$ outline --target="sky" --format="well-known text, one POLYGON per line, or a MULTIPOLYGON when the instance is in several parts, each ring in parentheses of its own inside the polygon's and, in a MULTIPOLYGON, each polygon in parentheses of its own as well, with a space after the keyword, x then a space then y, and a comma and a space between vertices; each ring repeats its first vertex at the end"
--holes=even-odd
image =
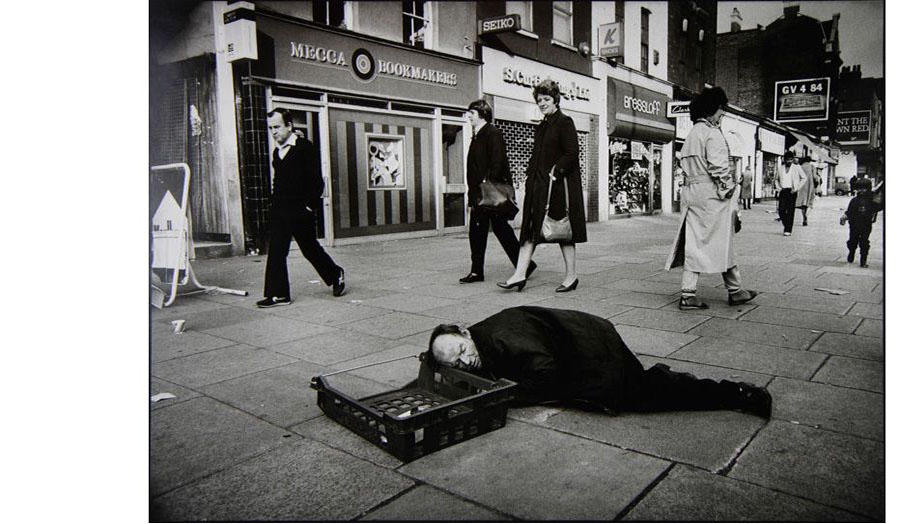
MULTIPOLYGON (((884 58, 885 4, 879 0, 854 0, 852 1, 799 1, 800 13, 822 21, 831 19, 833 14, 840 13, 839 28, 839 41, 843 66, 861 64, 862 77, 884 77, 884 58)), ((718 6, 717 32, 722 33, 730 30, 732 10, 737 7, 742 17, 742 29, 750 29, 760 25, 766 26, 783 15, 784 1, 719 1, 718 6)))

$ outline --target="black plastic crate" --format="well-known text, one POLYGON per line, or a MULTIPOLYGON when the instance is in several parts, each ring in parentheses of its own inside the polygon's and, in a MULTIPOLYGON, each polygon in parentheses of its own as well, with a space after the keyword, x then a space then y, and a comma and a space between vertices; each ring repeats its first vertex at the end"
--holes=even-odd
POLYGON ((505 379, 491 380, 460 370, 446 367, 431 368, 421 355, 418 379, 404 388, 357 399, 342 393, 329 384, 325 376, 312 377, 310 386, 318 391, 317 404, 326 415, 404 462, 408 462, 433 452, 505 426, 509 400, 513 399, 516 383, 505 379))

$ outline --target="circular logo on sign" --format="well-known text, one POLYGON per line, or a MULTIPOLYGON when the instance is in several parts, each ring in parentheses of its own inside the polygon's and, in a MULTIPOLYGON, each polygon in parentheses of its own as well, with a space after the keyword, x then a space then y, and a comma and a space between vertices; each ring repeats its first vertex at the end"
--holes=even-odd
POLYGON ((371 80, 375 73, 374 59, 369 51, 360 47, 353 53, 351 65, 353 71, 357 77, 364 81, 371 80))

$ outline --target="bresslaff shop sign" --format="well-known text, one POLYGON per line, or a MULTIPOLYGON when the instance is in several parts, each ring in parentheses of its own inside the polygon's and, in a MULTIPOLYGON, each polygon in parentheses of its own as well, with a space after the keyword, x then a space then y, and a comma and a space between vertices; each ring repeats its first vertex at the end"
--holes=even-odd
POLYGON ((821 121, 828 120, 830 81, 829 77, 810 79, 780 81, 775 83, 775 94, 774 121, 779 122, 821 121))

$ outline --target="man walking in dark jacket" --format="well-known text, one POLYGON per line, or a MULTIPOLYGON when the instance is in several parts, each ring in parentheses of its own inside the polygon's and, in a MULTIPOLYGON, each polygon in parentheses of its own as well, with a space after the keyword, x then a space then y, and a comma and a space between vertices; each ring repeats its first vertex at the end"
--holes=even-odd
POLYGON ((326 285, 331 286, 334 296, 341 296, 345 291, 344 272, 323 249, 316 238, 316 218, 315 211, 318 207, 324 187, 318 151, 309 140, 297 136, 293 131, 293 124, 290 112, 286 109, 277 108, 268 114, 268 127, 277 145, 272 162, 274 173, 272 200, 270 211, 270 230, 269 249, 265 274, 264 299, 257 302, 257 306, 263 308, 291 304, 287 262, 291 238, 295 239, 304 257, 311 263, 326 285))
MULTIPOLYGON (((506 148, 502 131, 492 124, 493 115, 491 106, 484 100, 480 99, 469 104, 467 117, 473 129, 473 136, 467 155, 468 206, 471 208, 469 238, 471 257, 471 266, 469 274, 460 279, 460 283, 484 282, 484 261, 489 227, 493 229, 494 233, 513 265, 517 262, 519 251, 519 243, 508 221, 511 217, 505 217, 482 209, 477 204, 481 197, 480 184, 485 181, 511 185, 512 181, 507 159, 506 148)), ((535 270, 536 266, 533 262, 529 267, 529 274, 535 270)))
POLYGON ((645 370, 609 321, 583 312, 530 306, 521 306, 507 309, 467 328, 454 324, 442 324, 432 332, 427 356, 440 364, 471 371, 494 379, 505 378, 519 383, 516 398, 519 403, 531 404, 549 401, 562 401, 588 409, 615 413, 621 411, 659 411, 736 409, 766 418, 770 418, 772 398, 765 389, 748 384, 697 378, 691 374, 675 372, 661 363, 645 370))

